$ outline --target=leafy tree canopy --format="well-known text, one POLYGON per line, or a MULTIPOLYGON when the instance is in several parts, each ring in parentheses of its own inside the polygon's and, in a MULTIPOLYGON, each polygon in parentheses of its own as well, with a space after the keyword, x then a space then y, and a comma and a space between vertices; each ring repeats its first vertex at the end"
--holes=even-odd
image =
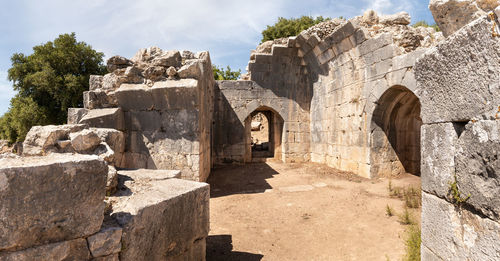
POLYGON ((430 27, 434 28, 437 33, 438 31, 439 33, 440 29, 436 23, 435 23, 431 25, 430 25, 424 20, 420 21, 419 21, 412 25, 413 27, 417 27, 421 26, 426 27, 430 27))
POLYGON ((231 66, 227 66, 225 70, 223 67, 219 67, 215 65, 212 65, 213 71, 214 76, 215 80, 236 80, 240 77, 241 73, 241 69, 240 69, 237 71, 232 71, 230 67, 231 66))
POLYGON ((50 124, 62 124, 66 122, 67 116, 67 109, 71 107, 83 107, 83 92, 89 89, 89 75, 94 74, 103 74, 107 71, 103 63, 103 53, 93 50, 91 46, 83 42, 77 42, 75 32, 71 34, 62 34, 52 42, 50 41, 44 44, 33 47, 33 54, 28 56, 21 53, 14 53, 11 58, 12 66, 8 71, 8 79, 13 82, 13 89, 19 92, 16 97, 12 99, 9 110, 0 120, 0 138, 8 139, 12 142, 23 140, 26 133, 33 125, 50 124), (33 113, 31 119, 22 118, 29 113, 33 113))
POLYGON ((302 31, 307 29, 316 24, 329 20, 331 18, 324 18, 321 16, 314 18, 311 16, 303 16, 299 18, 294 18, 286 19, 288 18, 279 17, 277 22, 271 26, 268 25, 266 29, 262 33, 262 42, 263 42, 280 38, 294 36, 298 35, 302 31))

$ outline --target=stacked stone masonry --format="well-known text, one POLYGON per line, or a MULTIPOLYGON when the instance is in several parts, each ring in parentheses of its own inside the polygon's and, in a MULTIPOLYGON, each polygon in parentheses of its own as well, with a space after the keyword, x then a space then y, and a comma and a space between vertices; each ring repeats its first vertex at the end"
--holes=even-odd
POLYGON ((269 124, 269 151, 274 158, 287 162, 318 162, 369 178, 394 177, 406 172, 422 176, 422 259, 427 260, 500 260, 499 228, 500 209, 498 172, 500 168, 500 39, 495 34, 500 13, 497 1, 479 1, 431 0, 430 8, 443 33, 427 27, 412 27, 409 14, 380 15, 370 10, 350 20, 334 19, 318 24, 296 36, 265 42, 251 52, 247 75, 236 81, 214 81, 209 52, 165 51, 155 47, 140 50, 131 60, 117 55, 108 60, 108 75, 90 77, 90 90, 84 93, 84 108, 69 108, 67 125, 34 126, 29 132, 23 145, 23 157, 0 158, 0 260, 63 260, 69 258, 87 260, 205 260, 205 240, 209 227, 209 185, 197 182, 207 180, 213 164, 254 162, 259 156, 252 149, 252 116, 259 112, 266 116, 269 124), (451 184, 457 185, 460 195, 450 193, 451 184))

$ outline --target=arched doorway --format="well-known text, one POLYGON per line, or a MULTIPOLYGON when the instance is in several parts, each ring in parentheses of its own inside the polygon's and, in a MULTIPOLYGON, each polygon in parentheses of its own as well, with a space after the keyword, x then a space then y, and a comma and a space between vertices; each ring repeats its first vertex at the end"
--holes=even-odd
POLYGON ((281 148, 282 140, 283 120, 275 110, 263 106, 253 111, 245 120, 245 137, 246 145, 245 162, 255 162, 264 161, 269 158, 282 159, 281 154, 282 150, 281 148))
POLYGON ((372 120, 371 153, 372 177, 390 177, 397 176, 403 173, 409 173, 420 176, 420 129, 422 122, 420 115, 421 106, 418 97, 408 89, 402 86, 395 86, 387 90, 380 98, 374 111, 372 120))

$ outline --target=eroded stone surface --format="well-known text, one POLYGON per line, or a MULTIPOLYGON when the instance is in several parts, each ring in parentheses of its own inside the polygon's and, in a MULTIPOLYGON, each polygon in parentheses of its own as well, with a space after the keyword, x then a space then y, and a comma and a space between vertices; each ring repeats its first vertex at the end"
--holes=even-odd
MULTIPOLYGON (((112 217, 116 219, 123 228, 122 243, 124 247, 120 255, 121 260, 149 260, 180 259, 192 252, 198 243, 204 246, 205 238, 208 234, 208 212, 209 190, 208 184, 176 179, 156 180, 143 180, 139 178, 126 184, 126 190, 120 189, 116 197, 110 198, 114 201, 112 217), (163 216, 159 220, 157 216, 163 216)), ((197 258, 204 258, 204 253, 197 252, 197 258)))
POLYGON ((49 152, 56 150, 55 146, 59 140, 69 140, 69 133, 76 132, 84 129, 88 127, 84 124, 69 124, 67 125, 59 125, 33 126, 28 133, 23 144, 23 155, 43 155, 49 152))
POLYGON ((91 256, 85 239, 74 239, 76 240, 66 241, 31 248, 15 252, 0 252, 0 260, 5 261, 29 261, 33 260, 48 261, 79 260, 89 260, 91 256))
POLYGON ((95 156, 63 154, 52 154, 44 157, 28 157, 16 159, 0 159, 0 195, 1 207, 0 216, 2 221, 0 225, 0 250, 10 250, 21 249, 53 242, 68 240, 93 234, 99 230, 103 219, 104 207, 103 201, 105 194, 106 177, 108 168, 106 164, 95 156))
POLYGON ((91 253, 93 257, 102 257, 111 255, 119 253, 121 250, 121 245, 122 227, 104 227, 97 233, 87 238, 88 245, 91 253))

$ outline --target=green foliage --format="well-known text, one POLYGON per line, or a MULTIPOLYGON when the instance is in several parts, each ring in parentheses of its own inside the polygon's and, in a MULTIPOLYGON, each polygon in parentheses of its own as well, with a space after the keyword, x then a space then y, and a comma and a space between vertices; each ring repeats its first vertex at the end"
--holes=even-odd
POLYGON ((0 138, 8 140, 11 143, 23 141, 31 126, 38 125, 44 125, 49 123, 47 117, 47 112, 45 108, 41 107, 30 97, 23 97, 16 95, 10 102, 10 106, 8 112, 3 115, 0 119, 0 138))
POLYGON ((225 70, 223 67, 219 67, 215 65, 212 65, 213 71, 214 76, 215 80, 236 80, 240 77, 241 73, 241 69, 240 69, 237 71, 232 71, 230 67, 231 66, 227 66, 225 70))
POLYGON ((408 209, 408 208, 405 207, 405 209, 403 213, 399 215, 399 219, 398 220, 401 224, 406 225, 412 225, 416 224, 416 221, 415 221, 413 216, 408 209))
POLYGON ((464 203, 470 198, 471 194, 469 193, 466 197, 462 197, 462 195, 460 191, 457 183, 457 179, 456 175, 454 175, 454 179, 452 183, 450 180, 449 185, 449 194, 451 194, 451 200, 456 204, 460 206, 460 205, 464 203))
POLYGON ((386 205, 386 215, 390 217, 394 215, 394 210, 388 205, 386 205))
POLYGON ((412 225, 410 226, 409 226, 406 233, 407 233, 406 238, 406 253, 404 259, 406 261, 420 261, 421 259, 420 255, 421 237, 421 230, 419 226, 417 225, 412 225))
POLYGON ((271 26, 268 25, 266 29, 262 33, 262 38, 261 42, 263 42, 280 38, 299 35, 298 34, 302 31, 307 29, 316 24, 329 20, 329 18, 324 18, 321 16, 314 18, 311 16, 303 16, 299 18, 292 18, 288 19, 281 17, 279 17, 277 22, 271 26))
POLYGON ((412 25, 413 27, 417 27, 421 26, 426 27, 430 27, 434 28, 436 32, 439 32, 440 30, 439 26, 435 23, 431 25, 429 25, 426 21, 422 20, 423 21, 419 21, 412 25))
POLYGON ((13 82, 13 89, 19 92, 11 103, 11 107, 4 117, 0 131, 0 136, 7 137, 11 141, 20 141, 24 139, 25 131, 30 129, 33 125, 44 124, 61 124, 66 122, 67 116, 67 109, 71 107, 83 107, 83 92, 88 90, 90 74, 106 74, 106 68, 103 63, 103 53, 95 51, 92 47, 83 42, 77 42, 75 34, 71 34, 62 34, 52 42, 50 41, 44 44, 33 47, 33 54, 28 56, 21 53, 16 53, 11 56, 12 66, 8 71, 8 79, 13 82), (35 114, 32 119, 19 119, 26 110, 35 113, 44 113, 44 117, 35 114), (7 118, 16 119, 15 123, 6 120, 7 118), (28 101, 25 105, 20 105, 19 101, 28 101))

